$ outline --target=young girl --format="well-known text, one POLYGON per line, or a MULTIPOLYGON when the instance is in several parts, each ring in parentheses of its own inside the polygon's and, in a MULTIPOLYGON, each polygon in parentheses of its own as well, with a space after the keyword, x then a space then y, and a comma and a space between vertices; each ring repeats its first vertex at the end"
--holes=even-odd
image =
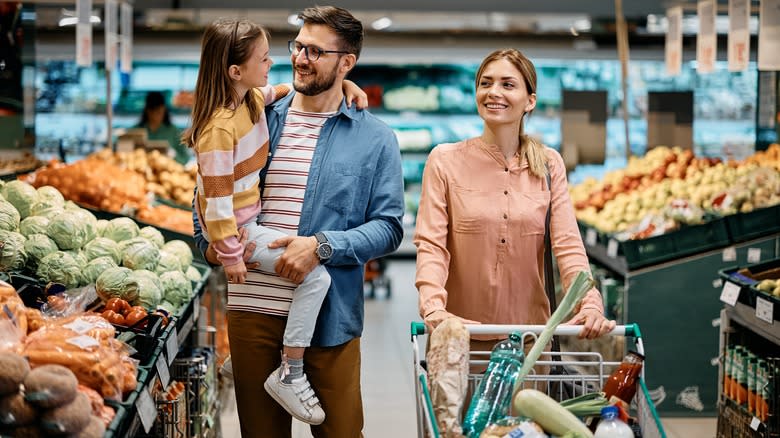
MULTIPOLYGON (((257 244, 249 262, 260 262, 260 269, 273 273, 276 261, 285 248, 269 250, 268 243, 286 235, 282 232, 257 225, 257 219, 261 209, 259 173, 268 160, 269 135, 263 107, 289 93, 289 86, 267 87, 268 72, 273 62, 269 56, 268 34, 264 29, 248 21, 220 20, 210 25, 205 31, 192 115, 192 127, 183 135, 183 141, 195 150, 198 165, 196 211, 206 237, 211 243, 230 283, 244 283, 248 271, 243 260, 244 246, 238 241, 239 227, 246 227, 249 241, 257 244)), ((325 268, 319 264, 295 289, 284 335, 282 365, 274 372, 279 374, 278 385, 265 386, 270 395, 293 416, 309 424, 321 424, 324 420, 325 414, 303 371, 303 352, 310 344, 318 314, 331 280, 325 268)), ((358 96, 363 108, 366 97, 358 87, 350 82, 344 87, 348 102, 358 96)))

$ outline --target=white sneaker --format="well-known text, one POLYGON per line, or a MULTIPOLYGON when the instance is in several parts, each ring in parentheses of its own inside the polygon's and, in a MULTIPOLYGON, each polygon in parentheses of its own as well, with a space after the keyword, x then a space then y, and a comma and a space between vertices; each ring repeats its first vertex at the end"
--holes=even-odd
POLYGON ((282 381, 288 372, 283 365, 269 375, 264 384, 264 389, 291 415, 297 419, 308 424, 315 425, 321 424, 325 418, 325 414, 320 403, 307 379, 305 374, 300 378, 292 380, 289 384, 282 381))

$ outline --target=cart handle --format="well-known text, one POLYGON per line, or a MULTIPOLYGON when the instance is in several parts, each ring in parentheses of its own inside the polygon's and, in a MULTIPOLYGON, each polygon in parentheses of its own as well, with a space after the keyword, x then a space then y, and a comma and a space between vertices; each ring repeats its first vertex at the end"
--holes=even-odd
MULTIPOLYGON (((499 325, 477 324, 467 324, 466 327, 470 334, 475 335, 485 335, 508 334, 514 331, 518 331, 522 333, 532 332, 538 335, 544 330, 545 326, 541 325, 499 325)), ((640 330, 638 325, 634 323, 632 324, 616 326, 608 335, 615 336, 626 336, 630 337, 641 338, 640 330)), ((569 336, 579 334, 583 327, 576 325, 559 325, 554 332, 555 335, 562 335, 569 336)), ((426 333, 426 327, 424 323, 420 322, 411 322, 411 336, 418 336, 426 333)))

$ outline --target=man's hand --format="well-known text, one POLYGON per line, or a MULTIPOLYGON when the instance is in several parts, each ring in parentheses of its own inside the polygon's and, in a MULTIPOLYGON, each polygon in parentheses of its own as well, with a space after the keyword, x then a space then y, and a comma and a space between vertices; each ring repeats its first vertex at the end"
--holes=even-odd
POLYGON ((302 283, 304 279, 319 263, 319 259, 315 253, 317 242, 315 237, 311 236, 307 237, 301 236, 286 236, 272 242, 267 246, 272 249, 286 247, 285 251, 280 257, 275 266, 275 270, 280 276, 298 284, 302 283))
POLYGON ((247 271, 246 267, 243 261, 239 261, 238 263, 224 267, 225 274, 227 278, 228 283, 237 284, 241 284, 245 283, 246 279, 247 271))
MULTIPOLYGON (((243 259, 247 270, 254 269, 260 266, 260 262, 248 263, 256 248, 256 243, 253 241, 247 243, 248 235, 246 228, 240 226, 239 231, 239 242, 244 246, 243 259)), ((221 265, 212 243, 210 243, 204 255, 207 261, 213 265, 221 265)))
POLYGON ((433 331, 440 323, 449 318, 456 318, 460 320, 464 324, 480 324, 480 322, 466 319, 459 317, 444 310, 436 310, 427 315, 424 319, 424 321, 428 333, 432 333, 433 331))

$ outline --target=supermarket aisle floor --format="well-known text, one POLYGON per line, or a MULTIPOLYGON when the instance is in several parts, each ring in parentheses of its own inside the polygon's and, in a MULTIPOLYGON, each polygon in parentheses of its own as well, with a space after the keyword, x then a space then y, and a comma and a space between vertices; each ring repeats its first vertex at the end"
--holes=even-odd
MULTIPOLYGON (((413 320, 419 320, 416 310, 417 296, 414 286, 414 263, 410 261, 393 261, 388 263, 386 274, 392 281, 392 296, 391 300, 379 299, 366 301, 365 314, 365 328, 362 343, 362 382, 364 399, 365 425, 364 434, 366 438, 381 438, 416 437, 416 416, 414 408, 414 390, 411 363, 411 347, 409 335, 409 323, 413 320)), ((716 418, 675 418, 663 420, 668 438, 715 437, 716 418)), ((222 420, 222 436, 228 438, 240 438, 234 399, 229 396, 224 405, 222 420)), ((293 438, 311 438, 307 425, 293 423, 293 438)))

